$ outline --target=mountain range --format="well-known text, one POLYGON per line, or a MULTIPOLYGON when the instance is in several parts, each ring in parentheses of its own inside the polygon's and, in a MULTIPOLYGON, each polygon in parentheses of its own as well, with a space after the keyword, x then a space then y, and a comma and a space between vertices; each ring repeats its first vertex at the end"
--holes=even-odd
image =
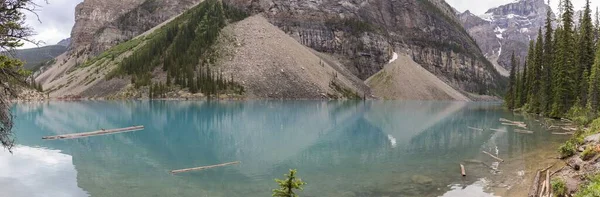
POLYGON ((52 64, 52 60, 66 51, 70 44, 70 39, 64 39, 54 45, 50 45, 33 48, 25 49, 18 49, 13 52, 14 57, 24 62, 24 68, 35 72, 41 67, 48 64, 52 64))
MULTIPOLYGON (((530 41, 536 39, 538 35, 538 30, 544 26, 546 19, 547 13, 551 8, 542 0, 521 0, 494 8, 489 9, 485 14, 478 16, 472 13, 468 10, 458 14, 462 24, 469 33, 477 42, 485 56, 493 63, 499 72, 505 76, 509 76, 510 64, 510 59, 513 51, 520 62, 524 62, 528 49, 530 41)), ((551 17, 556 17, 552 13, 551 17)))
POLYGON ((202 97, 215 94, 246 98, 302 99, 338 99, 371 98, 423 100, 478 100, 501 95, 506 84, 506 58, 513 50, 520 56, 525 53, 529 40, 537 37, 537 29, 543 24, 548 7, 540 0, 524 0, 489 10, 485 16, 477 16, 469 12, 459 13, 443 0, 349 1, 223 0, 183 0, 179 1, 127 0, 123 1, 105 0, 85 0, 76 7, 76 23, 72 31, 70 48, 55 59, 54 64, 45 66, 36 78, 53 97, 84 97, 135 98, 146 97, 161 86, 159 97, 202 97), (223 22, 206 19, 194 19, 194 15, 215 17, 223 22), (215 25, 216 36, 201 26, 215 25), (198 29, 189 33, 185 27, 198 29))

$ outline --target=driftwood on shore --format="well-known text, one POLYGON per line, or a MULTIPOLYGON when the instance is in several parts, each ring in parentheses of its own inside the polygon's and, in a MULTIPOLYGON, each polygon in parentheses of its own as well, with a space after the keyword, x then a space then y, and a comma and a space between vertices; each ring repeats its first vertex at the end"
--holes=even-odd
POLYGON ((466 173, 465 168, 463 164, 460 164, 461 174, 462 176, 466 176, 466 173))
POLYGON ((545 184, 547 188, 546 189, 546 194, 543 196, 551 197, 552 189, 551 189, 552 187, 550 183, 550 171, 548 170, 546 170, 546 182, 545 184))
POLYGON ((237 164, 242 163, 239 161, 234 161, 236 162, 231 162, 220 164, 208 166, 197 167, 191 168, 182 169, 178 170, 174 170, 170 171, 171 174, 184 173, 182 172, 196 171, 208 169, 212 168, 225 166, 237 164))
POLYGON ((541 173, 541 171, 537 171, 537 172, 534 178, 533 183, 531 187, 529 192, 528 197, 536 197, 538 193, 539 189, 539 184, 541 173))
POLYGON ((543 169, 537 171, 536 175, 535 175, 533 183, 529 190, 528 197, 538 197, 552 196, 552 191, 550 181, 551 176, 557 172, 550 173, 550 168, 552 168, 558 162, 556 162, 551 165, 543 169))
POLYGON ((505 161, 504 160, 498 157, 497 157, 490 153, 485 151, 481 151, 484 153, 501 162, 505 161))
POLYGON ((68 139, 73 139, 87 137, 103 135, 119 133, 134 131, 143 130, 145 126, 135 126, 131 127, 106 130, 104 129, 97 131, 81 133, 65 134, 64 135, 48 136, 42 137, 42 139, 47 140, 68 139))

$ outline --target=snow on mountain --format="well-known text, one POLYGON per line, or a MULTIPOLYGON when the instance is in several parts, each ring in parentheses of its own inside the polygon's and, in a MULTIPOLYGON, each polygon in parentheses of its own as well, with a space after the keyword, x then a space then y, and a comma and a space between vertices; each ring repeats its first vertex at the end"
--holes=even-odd
POLYGON ((483 15, 476 16, 467 11, 458 15, 461 22, 465 28, 476 41, 487 58, 498 68, 503 68, 510 71, 510 58, 513 52, 523 62, 528 49, 529 41, 537 38, 538 28, 543 28, 545 23, 547 12, 550 8, 543 0, 519 0, 514 2, 490 9, 483 15))

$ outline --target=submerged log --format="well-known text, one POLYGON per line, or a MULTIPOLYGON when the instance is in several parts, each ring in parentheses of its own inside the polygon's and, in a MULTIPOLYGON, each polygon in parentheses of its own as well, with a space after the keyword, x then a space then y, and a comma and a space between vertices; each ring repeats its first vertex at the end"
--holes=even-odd
POLYGON ((529 192, 528 197, 537 197, 539 189, 539 184, 541 173, 541 171, 537 171, 537 172, 534 178, 533 183, 531 187, 529 192))
POLYGON ((237 164, 242 163, 239 161, 234 161, 236 162, 232 162, 220 164, 208 166, 197 167, 191 168, 182 169, 178 170, 173 170, 169 172, 172 174, 182 173, 184 172, 195 171, 208 169, 212 168, 225 166, 237 164))
POLYGON ((466 173, 465 168, 463 164, 460 164, 461 174, 462 176, 466 176, 466 173))
POLYGON ((104 129, 97 131, 82 133, 77 133, 61 135, 52 136, 48 136, 42 137, 42 139, 47 140, 68 139, 73 139, 87 137, 102 135, 112 134, 119 133, 134 131, 143 130, 145 126, 132 126, 134 127, 130 127, 117 129, 106 130, 104 129))
POLYGON ((500 132, 505 132, 505 130, 499 129, 490 129, 488 130, 500 132))
POLYGON ((505 161, 504 160, 498 157, 497 157, 490 153, 485 151, 481 151, 484 153, 501 162, 505 161))
POLYGON ((496 169, 493 166, 489 165, 482 161, 478 160, 464 160, 463 162, 467 164, 479 164, 485 166, 485 167, 490 169, 494 171, 496 173, 500 171, 496 169))
POLYGON ((484 131, 484 129, 472 127, 469 126, 468 128, 473 130, 480 131, 484 131))

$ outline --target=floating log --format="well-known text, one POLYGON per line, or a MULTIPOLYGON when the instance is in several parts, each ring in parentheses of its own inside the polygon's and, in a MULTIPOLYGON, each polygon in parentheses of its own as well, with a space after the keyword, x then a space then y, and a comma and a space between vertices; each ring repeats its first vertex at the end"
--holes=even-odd
POLYGON ((117 129, 106 130, 104 129, 97 131, 82 133, 77 133, 61 135, 53 136, 48 136, 42 137, 42 139, 47 140, 68 139, 73 139, 87 137, 102 135, 112 134, 119 133, 134 131, 143 130, 145 126, 132 126, 134 127, 130 127, 117 129))
POLYGON ((481 151, 484 153, 501 162, 505 161, 504 160, 498 157, 497 157, 490 153, 485 151, 481 151))
POLYGON ((539 189, 539 184, 541 173, 541 171, 537 171, 536 176, 535 174, 534 180, 529 192, 528 197, 536 197, 538 193, 539 189))
POLYGON ((466 174, 465 168, 463 164, 460 164, 461 172, 461 174, 463 177, 467 175, 466 174))
POLYGON ((508 123, 500 123, 503 125, 512 126, 516 126, 521 128, 525 128, 524 129, 528 126, 526 124, 522 124, 508 123))
POLYGON ((497 129, 490 129, 488 130, 500 132, 505 132, 505 130, 497 129))
POLYGON ((172 174, 182 173, 184 172, 195 171, 208 169, 212 168, 225 166, 237 164, 242 163, 239 161, 234 161, 236 162, 232 162, 220 164, 208 166, 197 167, 184 169, 177 170, 173 170, 169 172, 172 174))
POLYGON ((499 120, 500 122, 504 122, 516 124, 525 124, 525 122, 515 121, 507 120, 509 119, 500 118, 499 120))
POLYGON ((572 135, 575 133, 573 132, 552 132, 552 134, 557 135, 572 135))
POLYGON ((518 133, 531 134, 532 134, 535 132, 527 130, 515 129, 514 131, 518 133))
POLYGON ((578 129, 574 127, 563 127, 560 129, 564 130, 569 131, 577 131, 578 129))
POLYGON ((474 130, 480 131, 484 131, 484 129, 472 127, 469 126, 468 128, 474 130))
POLYGON ((560 129, 560 127, 558 126, 552 125, 547 128, 549 129, 560 129))

